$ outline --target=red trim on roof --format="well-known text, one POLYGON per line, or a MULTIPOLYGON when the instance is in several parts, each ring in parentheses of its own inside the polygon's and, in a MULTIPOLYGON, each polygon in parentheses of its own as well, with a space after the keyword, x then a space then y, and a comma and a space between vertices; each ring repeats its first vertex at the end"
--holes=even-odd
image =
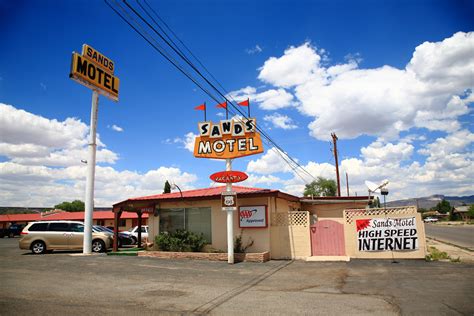
MULTIPOLYGON (((183 191, 182 190, 183 198, 200 197, 213 196, 218 195, 220 196, 222 192, 226 190, 226 186, 218 186, 216 187, 199 189, 183 191)), ((132 201, 135 200, 160 200, 177 198, 181 198, 181 192, 174 192, 172 193, 152 195, 150 196, 139 197, 128 199, 132 201)), ((261 193, 278 192, 278 190, 273 190, 256 188, 239 186, 232 186, 232 191, 239 193, 254 193, 258 192, 261 193)))
MULTIPOLYGON (((217 186, 215 187, 182 191, 182 196, 180 192, 177 192, 138 197, 131 198, 120 202, 113 205, 115 206, 123 203, 137 201, 145 201, 149 200, 158 201, 169 200, 190 199, 194 199, 211 198, 220 197, 222 192, 226 190, 226 186, 217 186)), ((294 196, 281 192, 278 190, 249 187, 239 186, 233 185, 232 190, 240 195, 273 195, 282 195, 283 198, 286 198, 298 200, 298 197, 294 196)))

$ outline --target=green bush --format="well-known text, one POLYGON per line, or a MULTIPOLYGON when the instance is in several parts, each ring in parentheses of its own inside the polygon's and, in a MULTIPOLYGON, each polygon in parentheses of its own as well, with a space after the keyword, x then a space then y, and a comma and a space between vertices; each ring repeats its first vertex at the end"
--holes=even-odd
POLYGON ((450 259, 451 259, 449 255, 445 252, 438 250, 436 247, 430 246, 428 250, 429 252, 429 254, 424 258, 428 261, 449 260, 450 259))
POLYGON ((206 241, 203 234, 198 234, 184 230, 177 230, 173 233, 163 232, 156 236, 155 242, 159 249, 163 251, 186 252, 200 252, 203 248, 206 243, 206 241))
POLYGON ((242 238, 243 238, 243 233, 242 229, 239 235, 240 236, 236 236, 234 242, 234 253, 246 253, 246 250, 251 247, 254 243, 254 240, 251 238, 249 238, 245 246, 244 246, 242 238))

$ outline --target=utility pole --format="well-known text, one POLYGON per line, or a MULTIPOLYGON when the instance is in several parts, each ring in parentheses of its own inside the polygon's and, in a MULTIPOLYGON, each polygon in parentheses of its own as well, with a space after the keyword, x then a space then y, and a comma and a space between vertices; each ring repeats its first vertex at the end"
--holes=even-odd
POLYGON ((346 171, 345 175, 346 173, 346 182, 347 196, 350 196, 349 185, 348 177, 348 173, 346 171))
POLYGON ((331 133, 331 135, 333 142, 333 148, 335 160, 336 171, 337 189, 337 196, 341 196, 340 189, 340 184, 339 171, 338 164, 337 145, 337 141, 338 139, 335 133, 331 133))

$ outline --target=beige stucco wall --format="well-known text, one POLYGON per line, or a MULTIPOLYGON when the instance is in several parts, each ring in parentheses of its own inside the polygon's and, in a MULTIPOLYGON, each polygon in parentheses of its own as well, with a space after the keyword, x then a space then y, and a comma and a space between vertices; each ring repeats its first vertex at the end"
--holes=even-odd
POLYGON ((367 201, 361 201, 359 202, 336 203, 318 204, 308 204, 304 203, 302 206, 303 210, 309 211, 311 214, 315 214, 318 218, 325 219, 329 219, 337 221, 343 223, 344 211, 346 209, 359 208, 363 208, 367 205, 367 201))
POLYGON ((302 259, 311 255, 311 247, 309 231, 309 213, 300 211, 301 206, 299 202, 293 202, 282 199, 274 198, 269 201, 273 211, 271 215, 271 228, 270 232, 271 238, 271 259, 302 259))
MULTIPOLYGON (((177 208, 206 207, 211 207, 212 242, 211 247, 227 252, 227 212, 221 211, 221 201, 219 200, 188 201, 175 203, 165 202, 160 203, 160 209, 177 208)), ((234 238, 239 235, 242 229, 242 241, 244 245, 248 242, 249 238, 253 238, 254 244, 246 251, 251 252, 259 252, 270 251, 270 228, 239 228, 239 222, 238 213, 236 210, 233 215, 235 220, 233 222, 234 238)), ((263 205, 269 206, 269 198, 263 197, 261 198, 238 198, 238 206, 248 206, 252 205, 256 206, 263 205)), ((159 216, 150 215, 149 222, 149 229, 152 237, 159 234, 159 216)), ((268 226, 270 221, 270 214, 272 211, 271 207, 267 207, 268 217, 268 226)))
POLYGON ((420 259, 425 257, 426 253, 426 241, 424 223, 420 214, 416 212, 416 208, 412 207, 409 212, 402 214, 389 213, 386 217, 393 218, 415 217, 418 240, 418 249, 411 251, 370 251, 372 252, 364 251, 359 251, 356 226, 356 220, 361 219, 384 218, 386 215, 366 215, 354 216, 352 222, 345 225, 345 232, 346 254, 352 258, 375 259, 420 259))

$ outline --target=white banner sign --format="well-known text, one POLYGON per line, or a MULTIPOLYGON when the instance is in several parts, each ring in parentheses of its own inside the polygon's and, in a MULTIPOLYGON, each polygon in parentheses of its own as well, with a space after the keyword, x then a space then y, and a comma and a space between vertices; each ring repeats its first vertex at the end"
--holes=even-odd
POLYGON ((384 218, 362 219, 357 219, 356 223, 358 242, 358 247, 359 251, 409 251, 418 249, 418 237, 415 217, 409 217, 405 218, 384 218))
POLYGON ((267 217, 266 206, 240 206, 239 209, 239 228, 262 228, 267 227, 267 217))

